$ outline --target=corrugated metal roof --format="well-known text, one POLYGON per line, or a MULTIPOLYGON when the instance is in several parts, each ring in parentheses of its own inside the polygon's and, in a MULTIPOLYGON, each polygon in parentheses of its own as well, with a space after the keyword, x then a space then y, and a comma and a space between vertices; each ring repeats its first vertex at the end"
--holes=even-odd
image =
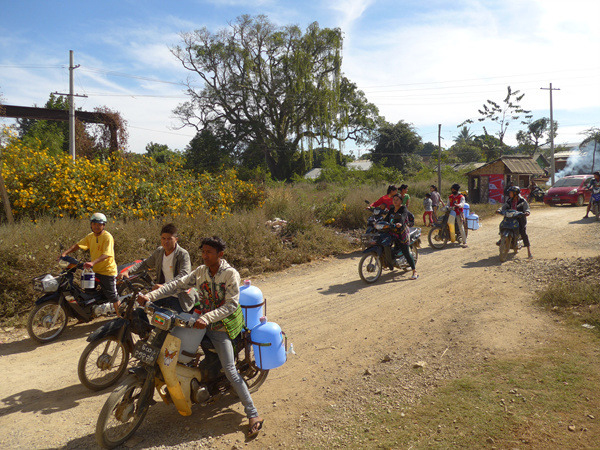
POLYGON ((511 155, 513 156, 504 156, 500 158, 502 161, 511 172, 517 174, 538 174, 542 175, 544 172, 539 165, 535 162, 531 156, 511 155))
POLYGON ((468 175, 474 172, 482 173, 480 169, 491 165, 500 161, 506 166, 510 173, 517 174, 521 174, 544 175, 545 173, 541 167, 535 162, 531 156, 521 155, 507 155, 466 173, 468 175))

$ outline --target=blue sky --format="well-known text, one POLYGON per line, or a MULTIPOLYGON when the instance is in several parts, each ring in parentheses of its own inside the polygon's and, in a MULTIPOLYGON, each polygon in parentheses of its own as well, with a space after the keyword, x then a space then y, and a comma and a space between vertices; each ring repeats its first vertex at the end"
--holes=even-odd
MULTIPOLYGON (((86 111, 102 105, 121 112, 129 124, 129 151, 142 152, 150 140, 182 150, 194 135, 193 129, 179 129, 171 110, 186 99, 181 83, 190 75, 170 53, 169 48, 180 43, 179 33, 205 27, 216 32, 242 14, 264 14, 279 25, 296 24, 304 28, 315 20, 323 27, 340 27, 344 33, 343 72, 359 86, 390 123, 402 120, 413 124, 425 142, 437 142, 437 124, 442 124, 442 145, 449 146, 458 132, 457 125, 468 118, 477 118, 477 111, 486 99, 503 100, 508 85, 526 94, 521 105, 533 111, 534 119, 549 115, 549 91, 539 89, 553 83, 554 118, 560 123, 556 143, 581 141, 581 131, 600 124, 600 41, 600 2, 593 0, 515 0, 393 1, 385 0, 309 1, 241 0, 115 1, 89 2, 3 1, 0 19, 0 93, 6 105, 43 106, 51 91, 68 92, 69 49, 74 51, 76 64, 75 93, 89 95, 75 102, 86 111)), ((510 125, 506 141, 513 144, 517 125, 510 125)), ((478 122, 470 128, 476 133, 482 132, 478 122)), ((345 151, 357 150, 355 145, 348 144, 345 151)), ((488 132, 497 129, 488 123, 488 132)))

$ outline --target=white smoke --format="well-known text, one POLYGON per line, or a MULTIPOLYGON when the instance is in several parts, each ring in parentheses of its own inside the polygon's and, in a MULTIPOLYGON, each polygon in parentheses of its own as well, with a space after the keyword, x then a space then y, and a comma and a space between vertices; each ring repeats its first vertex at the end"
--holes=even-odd
POLYGON ((596 154, 594 159, 594 143, 593 141, 578 149, 579 151, 570 156, 567 161, 566 166, 560 171, 555 174, 555 181, 567 175, 590 174, 600 169, 600 145, 596 145, 596 154))

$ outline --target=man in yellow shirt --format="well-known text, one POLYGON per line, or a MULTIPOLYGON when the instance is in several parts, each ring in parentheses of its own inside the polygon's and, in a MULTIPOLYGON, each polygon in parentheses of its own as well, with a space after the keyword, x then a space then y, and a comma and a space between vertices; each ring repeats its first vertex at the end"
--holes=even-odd
POLYGON ((84 264, 84 269, 93 269, 99 281, 101 289, 108 300, 112 303, 118 314, 118 297, 116 285, 117 267, 114 257, 114 240, 111 234, 105 231, 106 221, 106 216, 101 213, 94 213, 90 219, 92 232, 61 254, 63 257, 79 249, 90 251, 91 261, 84 264))

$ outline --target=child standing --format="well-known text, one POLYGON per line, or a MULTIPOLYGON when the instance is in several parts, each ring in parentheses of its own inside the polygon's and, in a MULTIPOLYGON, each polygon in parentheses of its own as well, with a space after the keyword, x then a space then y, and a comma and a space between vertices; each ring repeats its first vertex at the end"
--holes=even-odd
POLYGON ((431 194, 427 193, 423 201, 424 212, 423 215, 424 226, 432 226, 433 222, 432 213, 433 215, 433 205, 431 197, 431 194), (429 220, 429 224, 427 224, 427 217, 429 220))

